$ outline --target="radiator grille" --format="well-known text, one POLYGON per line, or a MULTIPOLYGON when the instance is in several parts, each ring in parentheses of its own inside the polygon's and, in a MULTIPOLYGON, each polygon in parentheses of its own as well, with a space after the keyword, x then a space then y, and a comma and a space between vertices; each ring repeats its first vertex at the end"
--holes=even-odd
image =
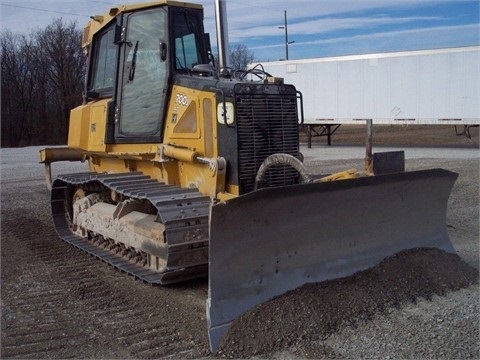
MULTIPOLYGON (((236 94, 236 114, 239 160, 239 177, 240 193, 244 194, 253 190, 258 169, 265 158, 274 153, 286 153, 298 158, 298 122, 296 102, 296 93, 291 94, 236 94)), ((265 186, 284 186, 298 183, 299 176, 295 170, 288 166, 279 165, 270 169, 265 176, 265 186)))

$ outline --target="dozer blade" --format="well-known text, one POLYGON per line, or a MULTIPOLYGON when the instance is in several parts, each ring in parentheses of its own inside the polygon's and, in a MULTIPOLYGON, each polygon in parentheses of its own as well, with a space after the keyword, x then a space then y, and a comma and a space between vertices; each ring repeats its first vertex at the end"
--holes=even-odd
POLYGON ((209 295, 207 302, 207 311, 210 345, 212 352, 218 348, 222 336, 228 329, 234 319, 254 306, 309 282, 318 282, 348 276, 354 273, 374 266, 385 258, 403 250, 417 247, 438 248, 448 252, 454 252, 446 228, 446 212, 449 195, 458 174, 440 169, 433 169, 322 183, 312 183, 288 187, 262 189, 216 205, 211 208, 210 231, 209 295))

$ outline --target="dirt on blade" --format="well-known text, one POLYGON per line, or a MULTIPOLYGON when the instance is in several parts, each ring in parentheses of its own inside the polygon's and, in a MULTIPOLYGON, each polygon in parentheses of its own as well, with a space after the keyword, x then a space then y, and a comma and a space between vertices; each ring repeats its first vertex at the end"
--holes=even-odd
POLYGON ((320 283, 307 284, 299 288, 258 306, 235 320, 216 355, 234 358, 248 358, 254 356, 267 357, 286 348, 296 348, 299 357, 319 358, 328 357, 339 358, 340 354, 329 348, 320 346, 313 347, 308 344, 326 340, 330 335, 337 332, 343 327, 355 327, 359 324, 370 320, 376 315, 423 298, 431 301, 432 295, 443 295, 448 291, 454 291, 478 283, 478 271, 465 263, 456 255, 447 253, 437 249, 417 249, 404 251, 386 259, 376 267, 355 274, 349 277, 320 283))

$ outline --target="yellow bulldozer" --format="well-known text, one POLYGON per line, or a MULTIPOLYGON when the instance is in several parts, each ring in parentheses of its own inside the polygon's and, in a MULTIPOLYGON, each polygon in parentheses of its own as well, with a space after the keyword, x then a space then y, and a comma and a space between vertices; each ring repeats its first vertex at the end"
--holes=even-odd
POLYGON ((234 319, 253 306, 306 283, 346 276, 375 265, 385 258, 405 249, 420 247, 434 247, 453 252, 446 228, 447 201, 457 174, 441 169, 406 172, 399 169, 370 176, 335 176, 319 181, 307 173, 299 148, 299 123, 301 119, 301 92, 257 68, 237 72, 229 67, 225 0, 216 0, 218 61, 212 55, 209 37, 204 31, 202 5, 166 0, 112 7, 106 14, 94 16, 84 29, 82 44, 87 56, 87 72, 82 105, 71 111, 67 147, 45 148, 40 153, 50 188, 52 216, 59 238, 147 283, 165 285, 205 276, 210 280, 206 307, 211 350, 215 350, 234 319), (88 161, 89 172, 60 175, 51 181, 51 163, 58 161, 88 161))

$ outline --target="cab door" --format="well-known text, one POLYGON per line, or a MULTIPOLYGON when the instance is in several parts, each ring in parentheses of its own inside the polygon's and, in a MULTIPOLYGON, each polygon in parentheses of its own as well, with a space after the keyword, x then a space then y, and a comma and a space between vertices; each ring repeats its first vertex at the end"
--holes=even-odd
POLYGON ((167 11, 164 7, 160 7, 140 12, 135 12, 124 15, 123 23, 124 39, 121 46, 119 80, 117 95, 117 104, 115 110, 115 142, 123 143, 161 142, 164 115, 168 93, 169 63, 167 53, 168 32, 167 27, 167 11))

